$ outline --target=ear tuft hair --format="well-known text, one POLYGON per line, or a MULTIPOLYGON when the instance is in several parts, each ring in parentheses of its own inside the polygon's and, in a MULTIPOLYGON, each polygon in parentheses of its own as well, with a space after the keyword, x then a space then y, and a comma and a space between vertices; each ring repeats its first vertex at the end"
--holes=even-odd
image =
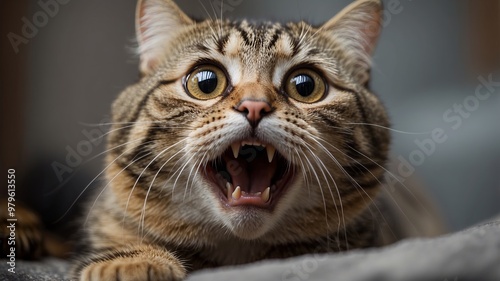
POLYGON ((136 32, 137 40, 139 45, 138 50, 140 57, 140 70, 143 74, 147 74, 153 71, 158 65, 162 58, 164 51, 164 47, 185 27, 193 23, 191 19, 181 11, 179 7, 171 0, 139 0, 136 11, 136 32))
POLYGON ((338 14, 323 25, 321 29, 327 32, 338 42, 343 45, 349 56, 355 60, 357 75, 361 83, 365 83, 368 78, 371 65, 371 57, 373 53, 381 31, 382 21, 382 4, 380 0, 359 0, 354 2, 343 10, 338 14))

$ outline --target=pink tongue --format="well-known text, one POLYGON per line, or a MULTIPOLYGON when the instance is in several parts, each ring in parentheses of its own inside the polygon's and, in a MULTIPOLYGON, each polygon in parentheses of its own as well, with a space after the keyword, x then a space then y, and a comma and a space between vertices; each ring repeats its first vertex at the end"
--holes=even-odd
POLYGON ((231 155, 227 154, 223 156, 226 163, 226 170, 230 173, 234 187, 240 186, 242 190, 247 193, 255 193, 264 191, 268 187, 270 187, 272 178, 276 171, 277 165, 277 161, 269 163, 267 158, 263 155, 259 154, 254 159, 250 161, 241 157, 236 159, 231 155))

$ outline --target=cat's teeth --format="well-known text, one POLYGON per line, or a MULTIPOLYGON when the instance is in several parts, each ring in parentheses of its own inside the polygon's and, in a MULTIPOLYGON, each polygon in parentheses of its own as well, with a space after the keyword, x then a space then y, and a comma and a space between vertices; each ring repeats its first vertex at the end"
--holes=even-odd
POLYGON ((249 141, 243 141, 241 142, 241 146, 257 146, 266 147, 266 145, 257 141, 253 141, 251 140, 249 141))
POLYGON ((238 143, 233 143, 231 146, 233 152, 234 158, 238 158, 240 148, 240 144, 238 143))
POLYGON ((271 163, 274 157, 275 153, 276 150, 274 146, 270 145, 266 147, 267 154, 269 163, 271 163))
POLYGON ((232 194, 232 198, 236 200, 240 199, 241 195, 241 190, 240 186, 237 186, 233 193, 232 194))
POLYGON ((227 198, 230 198, 232 196, 233 190, 233 186, 230 182, 226 182, 227 194, 227 198))
POLYGON ((267 188, 263 191, 261 195, 261 199, 266 203, 269 201, 270 197, 270 187, 267 188))
POLYGON ((254 146, 257 146, 266 147, 266 145, 257 141, 255 141, 251 144, 254 146))

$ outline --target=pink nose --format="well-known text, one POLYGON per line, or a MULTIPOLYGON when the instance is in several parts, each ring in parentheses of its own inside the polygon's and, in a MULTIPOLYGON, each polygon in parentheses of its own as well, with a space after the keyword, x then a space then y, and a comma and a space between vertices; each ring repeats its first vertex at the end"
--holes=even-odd
POLYGON ((244 100, 236 109, 241 112, 245 113, 248 120, 253 123, 257 123, 259 121, 263 118, 263 116, 272 111, 272 110, 271 106, 266 102, 262 101, 248 100, 244 100))

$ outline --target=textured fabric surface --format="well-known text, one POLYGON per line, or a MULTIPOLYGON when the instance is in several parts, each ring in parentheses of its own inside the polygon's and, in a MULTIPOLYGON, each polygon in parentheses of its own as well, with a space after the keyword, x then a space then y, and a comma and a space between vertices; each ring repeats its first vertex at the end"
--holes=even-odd
MULTIPOLYGON (((406 240, 384 248, 353 251, 346 253, 313 256, 303 256, 285 260, 264 261, 259 263, 242 266, 196 272, 189 277, 189 281, 233 280, 286 280, 301 281, 310 280, 361 281, 367 280, 400 281, 404 280, 413 281, 433 280, 438 281, 462 281, 466 280, 483 281, 500 281, 500 221, 496 221, 453 234, 431 239, 414 239, 406 240)), ((63 276, 69 266, 68 262, 52 259, 48 259, 40 262, 16 261, 16 274, 9 273, 6 261, 2 262, 0 273, 0 280, 41 280, 65 280, 63 276)))

